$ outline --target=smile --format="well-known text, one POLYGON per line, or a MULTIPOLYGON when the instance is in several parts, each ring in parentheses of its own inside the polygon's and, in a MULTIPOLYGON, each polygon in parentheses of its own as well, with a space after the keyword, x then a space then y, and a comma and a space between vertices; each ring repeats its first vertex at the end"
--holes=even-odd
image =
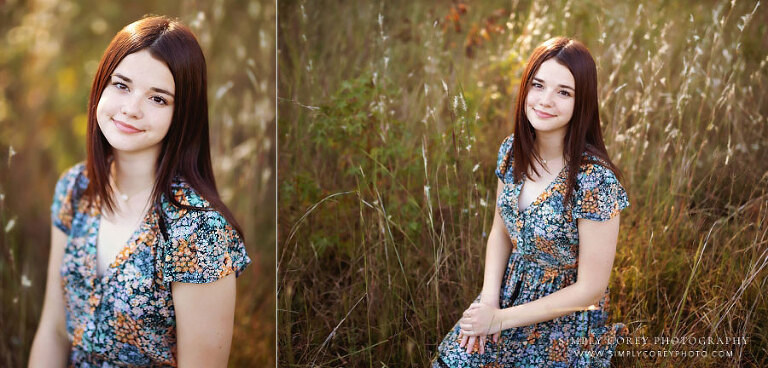
POLYGON ((133 134, 137 133, 144 132, 144 130, 139 129, 131 125, 112 118, 111 120, 114 122, 116 127, 122 132, 128 134, 133 134))
POLYGON ((538 117, 542 119, 546 119, 555 117, 558 115, 554 115, 543 112, 538 110, 534 108, 532 108, 535 113, 537 116, 538 117))

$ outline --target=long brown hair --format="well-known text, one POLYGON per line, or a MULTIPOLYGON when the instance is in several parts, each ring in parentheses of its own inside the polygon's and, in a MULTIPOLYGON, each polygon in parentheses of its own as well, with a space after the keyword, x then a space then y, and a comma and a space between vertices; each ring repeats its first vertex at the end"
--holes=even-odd
POLYGON ((166 227, 160 204, 162 194, 175 206, 185 209, 218 210, 243 238, 243 233, 233 215, 220 199, 216 186, 210 157, 207 91, 207 71, 204 55, 194 35, 189 28, 176 20, 161 16, 151 16, 136 21, 126 26, 116 34, 102 56, 92 86, 88 104, 87 151, 86 171, 89 183, 84 194, 93 205, 97 197, 109 212, 114 208, 112 188, 109 183, 111 147, 98 126, 96 110, 99 101, 115 69, 125 56, 146 49, 156 58, 166 63, 174 79, 175 87, 174 110, 170 127, 163 141, 156 166, 156 179, 151 197, 153 205, 159 216, 161 229, 165 233, 166 227), (171 186, 175 176, 180 176, 203 198, 209 203, 211 207, 199 208, 181 204, 172 191, 171 186))
MULTIPOLYGON (((554 37, 540 44, 533 52, 524 71, 519 90, 514 113, 513 170, 514 181, 519 182, 524 176, 529 177, 528 172, 529 167, 536 175, 540 175, 532 164, 533 160, 541 161, 534 149, 535 131, 525 113, 525 104, 532 80, 542 63, 553 58, 559 63, 568 68, 574 77, 575 85, 575 101, 573 114, 568 124, 564 142, 564 154, 568 171, 566 183, 566 193, 563 204, 567 207, 573 196, 579 167, 584 163, 600 164, 613 171, 617 177, 621 178, 621 172, 611 161, 606 150, 601 130, 598 106, 596 65, 588 49, 579 41, 564 37, 554 37), (582 156, 585 152, 598 158, 599 162, 582 156)), ((501 168, 502 172, 506 172, 510 163, 508 158, 501 168)))

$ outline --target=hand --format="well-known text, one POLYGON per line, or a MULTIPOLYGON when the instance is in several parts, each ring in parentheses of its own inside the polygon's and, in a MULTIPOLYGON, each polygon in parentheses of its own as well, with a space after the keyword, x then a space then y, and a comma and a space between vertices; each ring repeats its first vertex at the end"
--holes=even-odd
POLYGON ((476 302, 471 305, 464 313, 460 323, 461 330, 459 335, 461 348, 466 347, 468 354, 475 350, 475 343, 479 343, 479 353, 483 354, 487 335, 492 335, 493 341, 498 342, 501 330, 501 324, 497 314, 499 310, 498 306, 491 305, 490 303, 476 302))
MULTIPOLYGON (((485 353, 484 347, 487 339, 487 335, 483 334, 478 336, 469 336, 460 331, 459 336, 461 349, 466 347, 468 355, 474 351, 478 351, 481 355, 485 353)), ((500 331, 492 336, 494 343, 497 343, 500 337, 500 331)))
POLYGON ((463 316, 459 322, 461 330, 465 335, 472 336, 478 336, 482 334, 489 335, 495 334, 501 331, 501 321, 498 315, 500 308, 483 303, 474 303, 464 312, 463 316))

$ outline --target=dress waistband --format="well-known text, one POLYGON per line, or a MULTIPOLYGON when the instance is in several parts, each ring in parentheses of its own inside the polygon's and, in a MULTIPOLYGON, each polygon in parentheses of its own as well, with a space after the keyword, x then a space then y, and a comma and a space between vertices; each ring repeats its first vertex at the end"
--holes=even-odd
POLYGON ((570 264, 563 264, 561 265, 553 264, 543 261, 531 254, 527 254, 518 252, 512 252, 510 256, 510 260, 528 262, 526 263, 531 263, 537 267, 544 269, 547 269, 561 271, 577 271, 578 263, 570 264))

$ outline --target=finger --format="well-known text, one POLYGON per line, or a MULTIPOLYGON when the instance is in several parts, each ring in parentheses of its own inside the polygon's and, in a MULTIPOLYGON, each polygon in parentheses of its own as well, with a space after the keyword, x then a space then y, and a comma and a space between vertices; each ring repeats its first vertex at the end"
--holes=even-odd
POLYGON ((479 350, 480 354, 484 354, 485 352, 484 348, 486 340, 486 336, 484 335, 479 337, 479 350))
POLYGON ((498 332, 493 335, 493 339, 495 343, 499 343, 498 342, 500 338, 500 332, 498 332))
POLYGON ((472 332, 472 324, 462 319, 459 324, 461 329, 464 334, 467 334, 472 335, 471 330, 472 332))
POLYGON ((475 342, 476 338, 477 337, 474 336, 470 337, 468 343, 466 347, 467 351, 466 349, 467 354, 471 354, 475 347, 475 342))
POLYGON ((460 348, 464 348, 468 342, 469 336, 465 335, 464 335, 461 337, 460 348))

